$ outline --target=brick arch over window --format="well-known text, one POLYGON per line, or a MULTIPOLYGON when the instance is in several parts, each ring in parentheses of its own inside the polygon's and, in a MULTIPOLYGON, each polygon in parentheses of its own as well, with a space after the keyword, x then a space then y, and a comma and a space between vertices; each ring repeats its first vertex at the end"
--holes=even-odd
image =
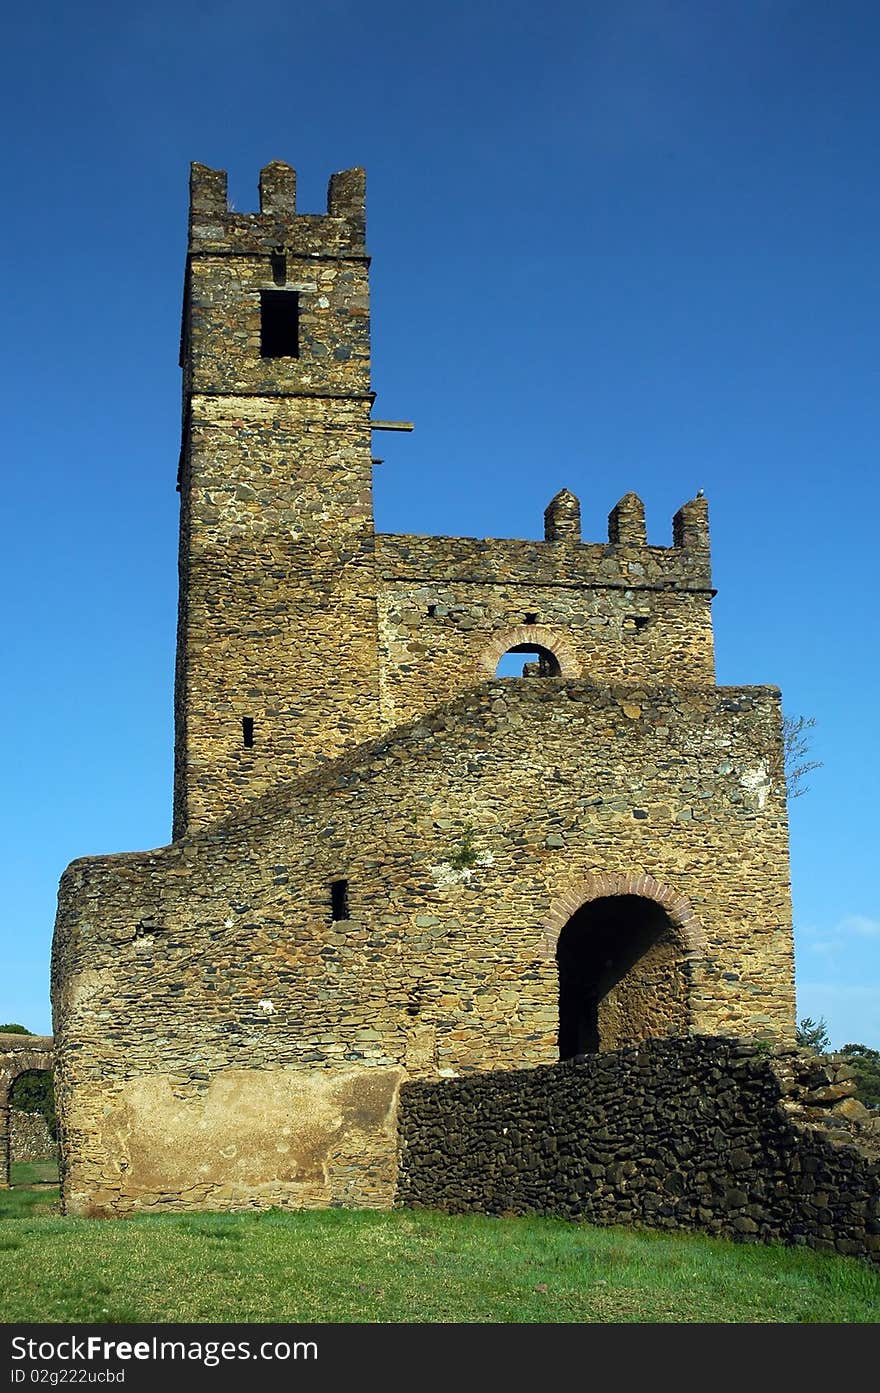
POLYGON ((10 1094, 15 1080, 22 1074, 32 1072, 47 1072, 53 1069, 53 1038, 49 1036, 34 1036, 2 1033, 0 1037, 0 1189, 8 1188, 10 1167, 10 1094))
POLYGON ((541 624, 528 625, 524 624, 501 631, 493 637, 480 655, 479 666, 482 674, 494 677, 499 660, 511 650, 522 647, 546 649, 554 656, 559 665, 559 676, 574 680, 581 676, 580 666, 564 630, 541 624))
POLYGON ((702 961, 705 953, 705 941, 700 921, 688 900, 668 885, 645 873, 621 873, 609 872, 592 874, 574 886, 557 899, 547 917, 541 924, 545 950, 550 959, 554 959, 560 933, 574 914, 590 901, 613 896, 637 896, 654 901, 664 909, 675 933, 679 938, 686 960, 692 964, 702 961))

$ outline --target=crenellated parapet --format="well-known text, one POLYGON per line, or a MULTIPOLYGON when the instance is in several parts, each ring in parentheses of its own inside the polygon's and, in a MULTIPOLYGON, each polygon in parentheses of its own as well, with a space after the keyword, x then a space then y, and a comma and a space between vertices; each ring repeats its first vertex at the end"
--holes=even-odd
POLYGON ((305 214, 296 212, 296 171, 282 161, 273 161, 261 170, 259 180, 259 212, 243 213, 229 207, 226 172, 195 163, 191 165, 189 238, 191 251, 220 250, 269 254, 278 246, 313 256, 365 256, 365 170, 356 168, 332 174, 329 182, 326 214, 305 214))
POLYGON ((530 586, 569 584, 578 587, 606 587, 630 590, 679 590, 711 592, 711 578, 707 503, 701 496, 681 506, 673 521, 673 544, 667 547, 647 544, 644 504, 635 493, 627 493, 609 514, 607 542, 581 541, 581 504, 567 488, 556 495, 545 511, 545 541, 499 538, 436 537, 416 535, 379 534, 376 540, 380 568, 387 579, 500 582, 530 586))
POLYGON ((329 183, 326 214, 296 212, 296 172, 289 164, 275 160, 260 171, 258 212, 239 212, 229 206, 226 173, 197 163, 191 165, 189 235, 180 361, 184 371, 184 417, 193 396, 350 399, 371 404, 368 263, 365 245, 365 171, 357 168, 333 174, 329 183))
POLYGON ((494 673, 504 654, 515 653, 522 674, 580 676, 595 682, 661 683, 682 680, 710 685, 715 681, 711 608, 712 591, 705 498, 694 499, 677 513, 672 546, 648 545, 643 502, 635 493, 627 493, 609 514, 608 541, 581 541, 581 503, 565 488, 553 497, 544 514, 544 540, 383 535, 376 536, 382 703, 385 722, 393 724, 494 673))

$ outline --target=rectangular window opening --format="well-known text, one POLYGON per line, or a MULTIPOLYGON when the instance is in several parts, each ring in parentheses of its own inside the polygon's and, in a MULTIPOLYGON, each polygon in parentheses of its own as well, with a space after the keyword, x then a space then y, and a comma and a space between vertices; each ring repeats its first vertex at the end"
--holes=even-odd
POLYGON ((348 881, 343 879, 331 882, 331 914, 334 921, 348 920, 350 916, 348 900, 348 881))
POLYGON ((538 614, 535 612, 528 612, 525 616, 525 623, 529 625, 537 624, 538 620, 538 614))
POLYGON ((261 358, 299 357, 299 292, 283 290, 264 290, 260 292, 261 312, 261 358))
POLYGON ((428 617, 436 617, 436 611, 437 607, 436 604, 429 604, 427 607, 427 613, 428 617))
POLYGON ((254 744, 254 719, 250 717, 242 717, 242 732, 243 746, 246 748, 252 748, 254 744))

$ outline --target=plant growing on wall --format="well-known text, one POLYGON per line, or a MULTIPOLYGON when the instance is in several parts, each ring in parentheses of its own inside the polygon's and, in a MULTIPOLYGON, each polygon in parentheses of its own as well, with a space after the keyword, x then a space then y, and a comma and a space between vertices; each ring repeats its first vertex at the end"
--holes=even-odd
POLYGON ((480 863, 479 853, 474 843, 474 828, 472 824, 466 824, 463 829, 461 838, 457 846, 448 859, 448 863, 453 869, 459 871, 473 868, 480 863))
POLYGON ((813 717, 783 715, 782 721, 784 774, 788 796, 792 799, 801 796, 809 791, 809 787, 804 781, 807 775, 822 766, 822 761, 805 758, 811 749, 811 739, 807 733, 815 727, 817 720, 813 717))
POLYGON ((856 1072, 857 1091, 855 1096, 864 1104, 873 1108, 880 1108, 880 1052, 862 1044, 854 1043, 842 1046, 840 1053, 848 1058, 856 1072))
POLYGON ((827 1025, 823 1016, 817 1022, 810 1017, 806 1017, 801 1019, 796 1028, 796 1041, 799 1046, 813 1050, 817 1053, 824 1054, 830 1052, 830 1040, 827 1025))

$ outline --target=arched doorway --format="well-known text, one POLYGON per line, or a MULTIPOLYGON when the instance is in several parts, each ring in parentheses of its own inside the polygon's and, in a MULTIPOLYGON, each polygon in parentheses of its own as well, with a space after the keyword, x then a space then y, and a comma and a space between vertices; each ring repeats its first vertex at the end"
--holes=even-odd
POLYGON ((28 1069, 15 1076, 9 1091, 9 1182, 11 1186, 35 1187, 42 1184, 57 1184, 59 1175, 57 1125, 52 1071, 47 1069, 28 1069))
POLYGON ((0 1032, 0 1189, 8 1188, 10 1180, 11 1138, 11 1106, 14 1100, 16 1082, 21 1076, 51 1072, 53 1066, 53 1040, 51 1036, 35 1036, 24 1033, 10 1033, 0 1032))
POLYGON ((561 1059, 617 1048, 646 1038, 687 1033, 689 1016, 688 985, 684 967, 684 948, 677 928, 661 903, 637 894, 614 894, 591 899, 572 914, 559 934, 555 953, 559 972, 559 1050, 561 1059))

